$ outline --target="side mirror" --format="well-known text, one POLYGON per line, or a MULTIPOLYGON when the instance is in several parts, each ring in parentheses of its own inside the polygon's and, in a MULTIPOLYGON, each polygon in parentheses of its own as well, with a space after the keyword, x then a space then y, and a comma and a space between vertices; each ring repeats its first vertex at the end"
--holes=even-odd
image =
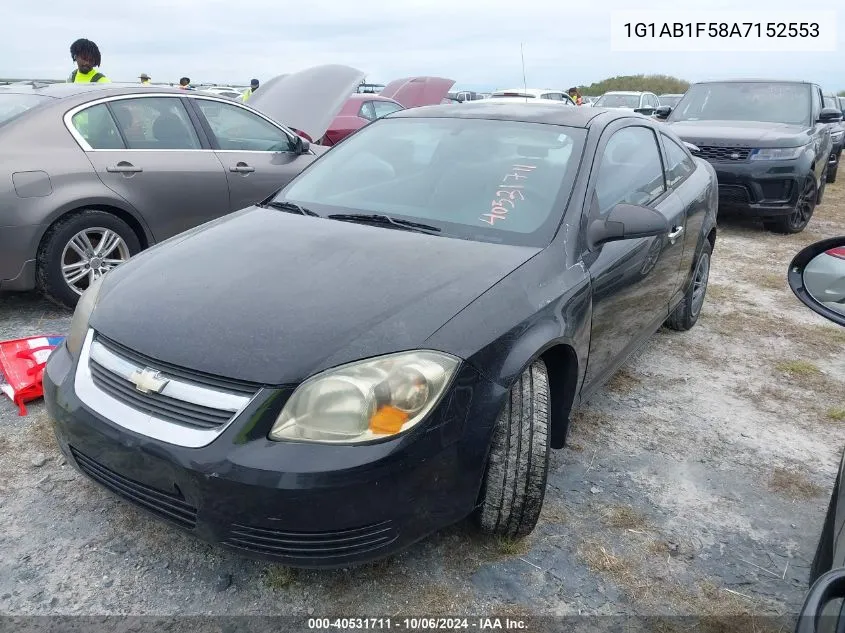
POLYGON ((833 123, 837 122, 842 121, 843 116, 841 112, 835 108, 823 108, 820 113, 818 121, 820 123, 833 123))
POLYGON ((800 251, 791 261, 788 273, 788 282, 795 296, 816 313, 837 324, 845 326, 845 236, 839 236, 814 243, 800 251))
POLYGON ((826 573, 816 580, 806 597, 796 623, 795 633, 818 633, 822 631, 840 631, 842 623, 840 616, 831 614, 825 615, 827 606, 832 602, 845 597, 845 569, 839 568, 826 573))
POLYGON ((641 114, 650 116, 650 115, 654 114, 655 110, 655 108, 651 107, 642 107, 640 108, 636 108, 635 107, 634 112, 641 114))
POLYGON ((608 242, 656 236, 668 234, 670 230, 669 220, 662 214, 650 208, 622 203, 612 208, 604 219, 596 219, 588 226, 587 233, 588 247, 592 250, 608 242))
POLYGON ((309 151, 310 147, 310 142, 297 134, 294 137, 294 146, 293 151, 297 154, 303 154, 309 151))
POLYGON ((690 152, 694 154, 698 153, 701 151, 699 147, 691 143, 684 141, 683 143, 690 152))
POLYGON ((660 119, 667 119, 672 110, 672 106, 660 106, 656 108, 654 113, 656 117, 660 119))

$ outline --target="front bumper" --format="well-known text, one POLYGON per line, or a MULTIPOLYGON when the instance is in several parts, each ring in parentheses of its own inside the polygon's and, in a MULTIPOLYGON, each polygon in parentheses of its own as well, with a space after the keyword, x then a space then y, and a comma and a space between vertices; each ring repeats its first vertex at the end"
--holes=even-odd
POLYGON ((449 391, 427 421, 402 438, 361 446, 340 446, 270 441, 265 436, 292 390, 263 389, 246 410, 215 440, 202 448, 183 448, 128 431, 88 408, 74 392, 75 362, 64 344, 53 353, 44 375, 45 398, 63 454, 84 474, 116 494, 200 538, 252 557, 277 561, 294 567, 331 568, 370 561, 395 553, 431 533, 466 517, 475 507, 484 471, 492 427, 505 390, 481 377, 471 366, 464 362, 449 391))
POLYGON ((778 161, 764 161, 754 162, 747 160, 734 162, 711 162, 716 172, 719 186, 719 211, 735 212, 750 217, 771 217, 788 215, 794 211, 805 180, 810 171, 802 160, 778 161))

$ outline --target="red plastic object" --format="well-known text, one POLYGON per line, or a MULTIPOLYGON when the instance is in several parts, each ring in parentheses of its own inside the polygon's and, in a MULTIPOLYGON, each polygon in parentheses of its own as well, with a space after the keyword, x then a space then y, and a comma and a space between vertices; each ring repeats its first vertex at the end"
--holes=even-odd
POLYGON ((48 357, 55 348, 62 343, 64 337, 56 335, 49 336, 39 336, 7 341, 0 341, 0 390, 8 396, 19 408, 19 413, 22 417, 27 413, 25 403, 43 397, 43 373, 48 357))

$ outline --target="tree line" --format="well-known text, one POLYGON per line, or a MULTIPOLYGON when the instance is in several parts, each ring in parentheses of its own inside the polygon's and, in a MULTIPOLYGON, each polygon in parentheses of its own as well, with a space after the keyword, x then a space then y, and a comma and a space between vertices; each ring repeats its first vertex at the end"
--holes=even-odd
POLYGON ((609 91, 639 91, 652 92, 656 94, 684 94, 690 85, 688 81, 667 75, 639 75, 619 76, 608 78, 580 88, 582 94, 587 95, 599 96, 609 91))

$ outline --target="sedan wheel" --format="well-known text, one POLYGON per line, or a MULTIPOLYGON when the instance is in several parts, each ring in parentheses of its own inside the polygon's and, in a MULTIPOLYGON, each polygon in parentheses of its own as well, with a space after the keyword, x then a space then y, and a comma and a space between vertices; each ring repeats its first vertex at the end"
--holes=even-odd
POLYGON ((667 320, 665 324, 668 328, 679 331, 685 331, 691 329, 696 323, 701 313, 705 298, 708 284, 712 249, 709 240, 704 240, 693 272, 692 280, 683 298, 667 320))
POLYGON ((141 250, 141 244, 136 234, 124 220, 106 211, 88 209, 63 218, 50 227, 44 236, 38 251, 36 269, 38 289, 48 298, 65 307, 73 308, 89 285, 110 270, 123 263, 141 250))
POLYGON ((65 246, 61 259, 63 277, 68 286, 80 296, 96 280, 114 267, 127 261, 130 257, 129 246, 117 233, 104 227, 93 227, 79 232, 65 246))

